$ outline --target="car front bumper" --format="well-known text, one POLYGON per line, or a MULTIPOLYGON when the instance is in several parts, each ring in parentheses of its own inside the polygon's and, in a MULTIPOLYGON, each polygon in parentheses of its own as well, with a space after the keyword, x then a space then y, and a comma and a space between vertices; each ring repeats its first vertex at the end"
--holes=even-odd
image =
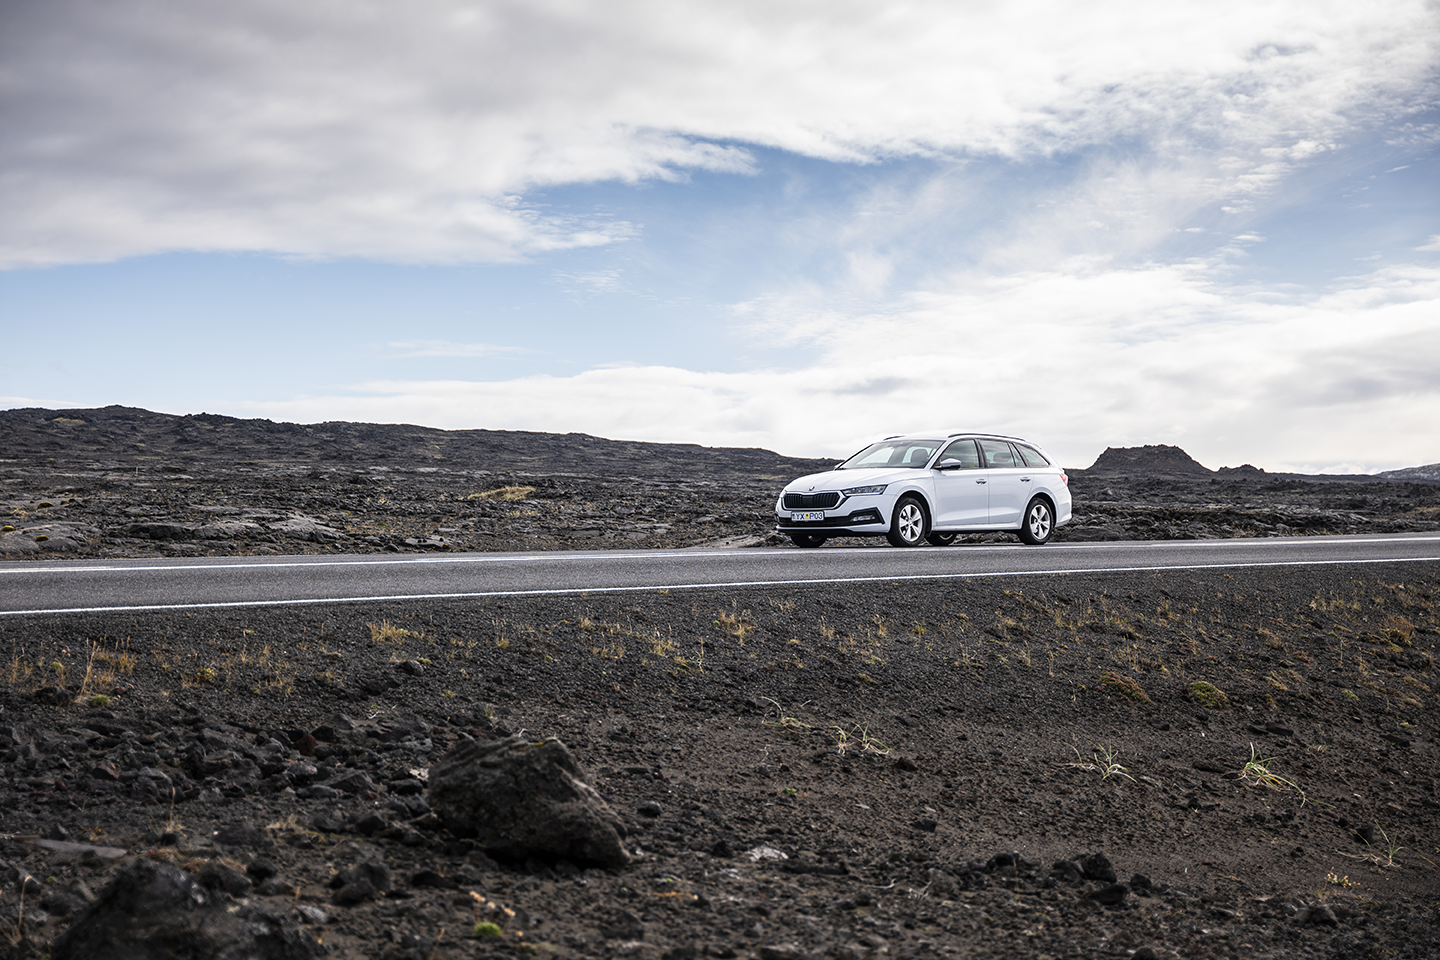
POLYGON ((889 527, 879 507, 865 507, 831 515, 827 510, 824 520, 796 521, 789 518, 790 511, 777 512, 776 530, 783 533, 816 533, 830 535, 883 535, 889 527))

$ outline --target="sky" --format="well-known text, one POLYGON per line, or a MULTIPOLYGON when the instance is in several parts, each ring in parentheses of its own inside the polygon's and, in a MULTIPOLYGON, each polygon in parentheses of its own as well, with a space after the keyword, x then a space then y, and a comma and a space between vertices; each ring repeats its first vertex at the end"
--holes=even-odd
POLYGON ((611 438, 769 448, 793 456, 844 456, 880 435, 949 427, 1029 437, 1068 466, 1087 467, 1105 447, 1176 443, 1202 463, 1307 472, 1369 472, 1440 461, 1440 12, 1435 0, 1179 0, 1172 2, 645 0, 375 0, 15 0, 0 11, 0 408, 128 405, 175 413, 588 433, 611 438))

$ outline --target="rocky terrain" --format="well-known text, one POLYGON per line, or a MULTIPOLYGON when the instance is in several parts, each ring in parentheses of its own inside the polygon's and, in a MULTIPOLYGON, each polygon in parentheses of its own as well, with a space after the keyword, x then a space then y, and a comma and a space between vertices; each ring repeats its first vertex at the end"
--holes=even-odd
MULTIPOLYGON (((794 477, 830 467, 833 461, 786 458, 766 451, 618 442, 583 436, 353 424, 294 425, 202 415, 181 417, 111 406, 98 410, 13 410, 0 413, 0 557, 23 558, 343 552, 677 547, 707 545, 789 545, 773 533, 772 506, 780 488, 794 477)), ((1211 472, 1174 446, 1109 449, 1089 469, 1070 469, 1076 520, 1058 532, 1057 540, 1171 539, 1440 530, 1440 480, 1273 475, 1249 466, 1211 472)), ((839 542, 879 546, 881 539, 839 542)), ((959 542, 1008 537, 974 535, 959 542)))
MULTIPOLYGON (((1428 958, 1440 955, 1440 732, 1434 705, 1440 625, 1440 563, 1400 563, 753 589, 124 614, 0 618, 0 958, 320 957, 408 960, 535 955, 653 960, 887 960, 891 958, 1428 958)), ((524 463, 482 430, 457 443, 422 429, 213 420, 224 441, 207 442, 195 420, 113 409, 0 412, 0 478, 8 559, 770 543, 768 513, 778 485, 816 464, 767 454, 524 434, 524 463), (582 441, 596 445, 592 468, 564 459, 582 441), (394 445, 384 463, 365 438, 394 445)), ((1172 446, 1112 450, 1074 476, 1078 538, 1192 537, 1436 529, 1437 485, 1413 479, 1275 477, 1249 467, 1211 472, 1172 446)))

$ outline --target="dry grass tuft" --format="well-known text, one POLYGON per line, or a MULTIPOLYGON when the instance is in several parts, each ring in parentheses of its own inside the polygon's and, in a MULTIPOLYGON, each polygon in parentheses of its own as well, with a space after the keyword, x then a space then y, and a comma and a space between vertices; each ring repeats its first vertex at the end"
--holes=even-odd
POLYGON ((370 623, 366 624, 370 631, 372 643, 386 643, 403 644, 407 639, 420 636, 419 634, 393 624, 386 620, 382 620, 380 624, 370 623))
POLYGON ((526 499, 537 488, 530 486, 506 486, 490 490, 471 494, 464 499, 471 500, 496 500, 514 502, 526 499))
POLYGON ((1107 671, 1098 677, 1100 684, 1120 694, 1130 700, 1137 703, 1152 703, 1151 699, 1138 682, 1130 677, 1124 676, 1112 671, 1107 671))
POLYGON ((719 611, 714 624, 721 627, 724 633, 736 639, 743 645, 746 635, 754 629, 755 625, 750 619, 750 611, 740 611, 732 605, 732 609, 719 611))

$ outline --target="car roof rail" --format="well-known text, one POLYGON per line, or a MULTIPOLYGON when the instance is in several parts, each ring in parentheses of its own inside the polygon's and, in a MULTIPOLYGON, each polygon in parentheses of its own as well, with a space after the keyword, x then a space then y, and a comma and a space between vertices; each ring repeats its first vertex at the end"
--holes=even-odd
POLYGON ((995 439, 1001 439, 1033 445, 1033 442, 1016 436, 998 434, 983 432, 965 431, 965 432, 951 434, 947 437, 966 436, 995 439))

